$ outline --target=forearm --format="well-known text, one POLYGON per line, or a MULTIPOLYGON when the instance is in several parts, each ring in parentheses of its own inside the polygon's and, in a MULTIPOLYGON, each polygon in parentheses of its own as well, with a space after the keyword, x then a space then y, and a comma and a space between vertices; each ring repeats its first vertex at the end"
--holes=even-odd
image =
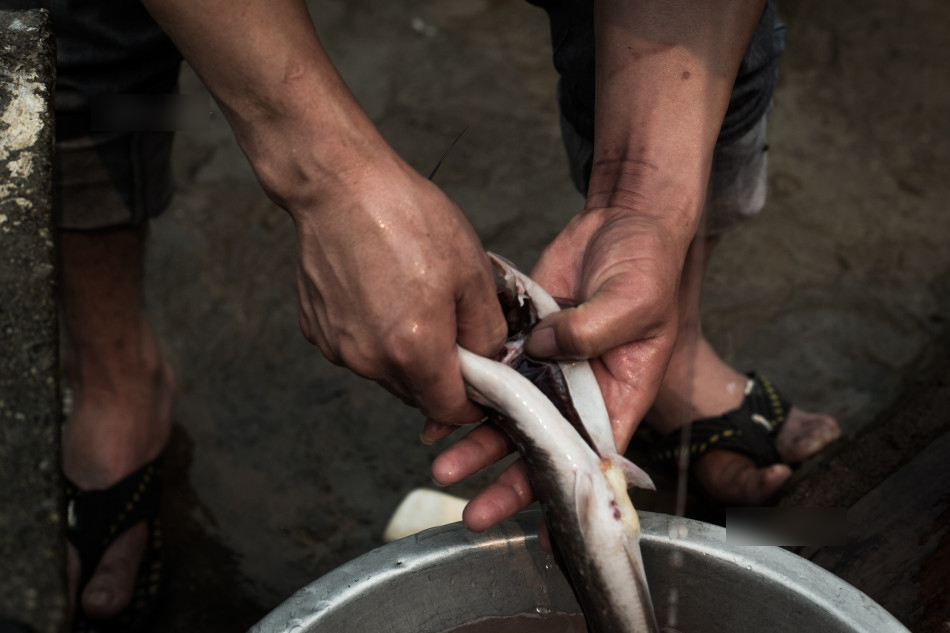
POLYGON ((459 208, 440 189, 409 167, 384 141, 336 72, 320 43, 302 0, 143 0, 217 98, 260 181, 272 199, 289 211, 296 224, 299 319, 304 334, 329 359, 381 384, 435 421, 464 425, 480 418, 483 412, 468 399, 458 366, 457 346, 491 356, 503 342, 507 328, 496 299, 491 266, 475 232, 459 208))
POLYGON ((333 67, 321 44, 302 0, 201 0, 144 0, 145 5, 179 48, 213 94, 234 131, 239 142, 269 195, 286 208, 310 206, 294 197, 313 196, 313 192, 345 186, 347 176, 372 156, 376 160, 395 157, 333 67))
POLYGON ((597 77, 596 82, 594 158, 587 205, 590 209, 620 207, 661 220, 677 235, 684 248, 698 226, 713 151, 739 65, 765 3, 761 0, 596 0, 595 7, 597 77))

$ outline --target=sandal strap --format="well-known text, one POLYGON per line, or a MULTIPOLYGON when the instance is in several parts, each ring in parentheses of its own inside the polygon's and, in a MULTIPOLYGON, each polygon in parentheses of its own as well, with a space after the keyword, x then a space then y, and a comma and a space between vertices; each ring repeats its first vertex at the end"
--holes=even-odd
MULTIPOLYGON (((691 460, 695 460, 712 450, 729 450, 743 454, 753 459, 759 468, 782 462, 774 441, 786 419, 791 406, 766 377, 760 374, 749 373, 750 381, 743 401, 739 407, 720 416, 695 420, 691 426, 689 451, 691 460)), ((680 453, 682 429, 677 430, 660 438, 654 445, 650 455, 650 460, 659 465, 676 467, 680 453)))
POLYGON ((159 514, 162 492, 161 455, 107 489, 89 491, 80 489, 76 484, 64 476, 64 486, 67 505, 67 538, 79 554, 82 570, 82 586, 90 579, 103 553, 117 537, 139 522, 155 519, 159 514))
MULTIPOLYGON (((739 408, 752 416, 759 416, 767 422, 773 435, 777 435, 786 420, 791 407, 790 402, 776 389, 774 385, 765 375, 752 372, 746 375, 750 378, 751 388, 747 390, 747 394, 739 408)), ((756 420, 760 425, 762 420, 756 420)))

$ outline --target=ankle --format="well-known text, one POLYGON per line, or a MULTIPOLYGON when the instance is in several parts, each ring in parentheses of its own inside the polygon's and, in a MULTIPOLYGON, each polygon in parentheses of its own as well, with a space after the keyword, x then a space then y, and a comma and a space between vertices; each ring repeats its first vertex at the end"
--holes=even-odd
POLYGON ((65 424, 62 445, 62 470, 82 489, 106 488, 157 457, 167 443, 171 432, 171 410, 174 394, 174 384, 172 380, 164 391, 149 399, 116 399, 100 398, 78 399, 65 424))
POLYGON ((698 419, 720 415, 739 406, 743 399, 747 378, 722 360, 708 342, 701 335, 684 344, 678 344, 653 406, 646 420, 649 425, 660 433, 667 434, 687 423, 698 419))
POLYGON ((134 325, 110 331, 108 336, 88 337, 72 336, 68 339, 65 356, 64 368, 67 381, 75 393, 104 394, 108 397, 125 392, 132 382, 144 388, 160 385, 169 369, 164 360, 156 337, 143 315, 134 325))
POLYGON ((174 374, 163 358, 156 340, 149 329, 135 345, 119 346, 118 353, 101 354, 101 350, 84 349, 78 346, 72 348, 66 364, 70 385, 73 390, 73 406, 65 425, 63 441, 63 470, 81 488, 90 489, 107 487, 156 457, 167 442, 171 429, 171 410, 176 391, 174 374))

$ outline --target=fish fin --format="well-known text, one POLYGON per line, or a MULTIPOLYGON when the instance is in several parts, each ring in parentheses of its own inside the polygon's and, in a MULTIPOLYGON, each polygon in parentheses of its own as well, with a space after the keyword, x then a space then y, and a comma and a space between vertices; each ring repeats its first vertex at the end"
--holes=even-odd
POLYGON ((645 573, 639 542, 631 539, 624 539, 624 546, 634 573, 633 574, 638 590, 631 593, 640 600, 644 620, 645 630, 655 633, 660 631, 656 616, 645 573))
POLYGON ((621 469, 628 485, 649 490, 655 491, 655 486, 648 474, 632 462, 619 454, 610 458, 613 463, 621 469))

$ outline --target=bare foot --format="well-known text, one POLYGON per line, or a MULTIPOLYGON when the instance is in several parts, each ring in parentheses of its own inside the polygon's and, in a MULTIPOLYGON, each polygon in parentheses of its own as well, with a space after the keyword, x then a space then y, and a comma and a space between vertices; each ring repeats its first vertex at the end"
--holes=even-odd
POLYGON ((837 421, 827 414, 805 412, 793 406, 790 411, 785 422, 778 435, 776 445, 784 463, 791 464, 798 464, 819 451, 832 442, 840 437, 841 431, 837 421))
POLYGON ((751 506, 760 505, 765 502, 785 483, 793 472, 787 464, 777 464, 764 468, 757 468, 754 461, 742 454, 724 450, 716 450, 708 453, 694 463, 693 472, 705 490, 721 503, 736 506, 751 506))
MULTIPOLYGON (((840 428, 834 418, 826 414, 810 413, 792 407, 777 437, 776 444, 782 463, 760 468, 747 456, 728 450, 709 451, 692 465, 695 476, 707 492, 722 503, 730 505, 762 505, 788 480, 792 473, 789 465, 799 463, 819 451, 840 436, 840 428)), ((706 340, 701 338, 690 353, 680 350, 675 353, 665 380, 647 422, 653 428, 663 434, 672 432, 688 421, 717 416, 739 407, 744 397, 748 378, 731 368, 719 357, 706 340)))
MULTIPOLYGON (((74 408, 65 425, 63 444, 63 471, 82 490, 106 489, 158 456, 167 443, 171 428, 171 412, 175 391, 174 375, 162 358, 153 334, 145 323, 138 345, 117 345, 117 349, 134 350, 134 360, 118 353, 107 359, 95 358, 95 353, 79 353, 73 348, 67 356, 67 370, 74 393, 74 408)), ((139 565, 147 540, 147 527, 143 521, 120 535, 107 549, 79 599, 83 613, 93 619, 106 619, 120 613, 130 602, 139 565)), ((69 544, 67 564, 71 613, 75 613, 77 594, 82 573, 79 557, 74 547, 69 544)))

